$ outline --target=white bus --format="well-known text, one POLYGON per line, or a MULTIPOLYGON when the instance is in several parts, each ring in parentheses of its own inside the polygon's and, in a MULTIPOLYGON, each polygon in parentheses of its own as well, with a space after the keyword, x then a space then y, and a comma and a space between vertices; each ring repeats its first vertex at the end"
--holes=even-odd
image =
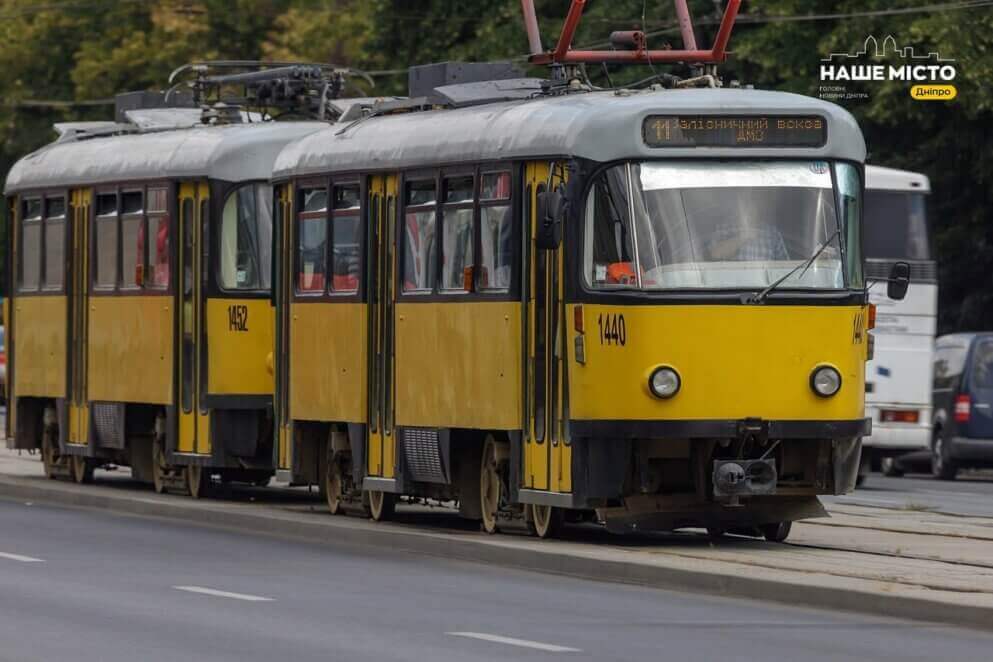
POLYGON ((900 470, 892 460, 902 453, 930 448, 932 424, 931 388, 938 291, 936 266, 932 256, 925 197, 930 193, 929 179, 923 174, 875 166, 867 166, 864 208, 864 250, 867 278, 886 278, 895 261, 909 262, 911 270, 911 283, 906 297, 899 302, 887 298, 885 282, 870 288, 870 299, 877 307, 874 359, 866 365, 866 395, 867 415, 872 417, 872 435, 863 440, 863 477, 870 466, 889 475, 900 475, 900 470))

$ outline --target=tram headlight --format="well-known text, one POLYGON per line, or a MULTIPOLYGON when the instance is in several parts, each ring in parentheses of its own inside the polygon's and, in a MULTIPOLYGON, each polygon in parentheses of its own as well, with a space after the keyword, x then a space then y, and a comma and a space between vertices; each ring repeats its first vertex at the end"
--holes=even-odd
POLYGON ((681 384, 681 380, 678 373, 672 368, 667 366, 662 366, 655 369, 651 374, 649 378, 649 388, 653 395, 662 399, 667 399, 672 397, 680 390, 681 384))
POLYGON ((820 397, 830 397, 835 395, 841 388, 842 380, 840 373, 834 367, 827 365, 823 365, 815 368, 811 375, 810 382, 812 390, 820 397))

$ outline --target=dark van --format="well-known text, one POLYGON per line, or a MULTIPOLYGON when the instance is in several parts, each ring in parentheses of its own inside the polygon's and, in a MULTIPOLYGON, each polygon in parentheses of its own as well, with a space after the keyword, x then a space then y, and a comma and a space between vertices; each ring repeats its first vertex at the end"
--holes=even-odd
POLYGON ((932 444, 932 472, 936 477, 947 480, 954 479, 960 468, 993 467, 993 332, 987 333, 964 333, 941 336, 936 338, 933 389, 934 422, 932 444))

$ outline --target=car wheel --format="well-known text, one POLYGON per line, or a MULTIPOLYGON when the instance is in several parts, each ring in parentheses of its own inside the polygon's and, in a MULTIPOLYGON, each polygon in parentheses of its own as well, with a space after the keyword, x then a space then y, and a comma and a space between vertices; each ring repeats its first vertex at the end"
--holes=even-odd
POLYGON ((947 442, 944 439, 944 435, 941 430, 937 430, 932 441, 932 474, 937 478, 943 480, 954 480, 958 471, 958 467, 954 460, 949 457, 947 442))
POLYGON ((904 475, 904 471, 900 467, 896 458, 887 456, 881 459, 880 466, 881 473, 885 476, 890 477, 901 477, 904 475))

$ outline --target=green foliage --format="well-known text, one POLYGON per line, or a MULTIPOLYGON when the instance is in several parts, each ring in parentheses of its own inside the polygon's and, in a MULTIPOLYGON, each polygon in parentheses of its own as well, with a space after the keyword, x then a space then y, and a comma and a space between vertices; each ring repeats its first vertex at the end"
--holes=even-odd
MULTIPOLYGON (((50 140, 52 122, 108 117, 110 107, 23 107, 21 102, 40 99, 70 101, 105 99, 125 90, 164 88, 170 70, 191 60, 213 58, 329 61, 372 71, 396 70, 400 73, 379 75, 374 91, 357 84, 354 93, 404 94, 408 65, 438 61, 512 59, 524 66, 527 47, 518 0, 71 0, 41 4, 34 0, 0 0, 0 172, 5 172, 15 159, 50 140)), ((988 8, 813 21, 740 21, 731 42, 732 53, 724 75, 763 87, 817 95, 819 59, 831 51, 850 51, 870 35, 893 34, 902 45, 912 45, 920 52, 936 50, 957 60, 959 97, 951 103, 911 101, 904 83, 873 83, 868 101, 845 104, 859 120, 866 134, 872 162, 927 172, 934 188, 931 207, 941 279, 941 329, 993 328, 993 230, 986 211, 993 207, 993 85, 993 13, 988 8)), ((652 47, 682 47, 671 0, 588 0, 575 46, 604 48, 610 31, 645 27, 652 47)), ((790 17, 872 11, 936 4, 931 0, 745 0, 741 13, 753 17, 790 17)), ((535 0, 545 47, 552 48, 568 7, 568 0, 535 0)), ((711 43, 724 2, 689 0, 701 48, 711 43)), ((608 71, 613 84, 623 84, 645 76, 645 69, 614 69, 608 71)), ((599 85, 608 81, 602 69, 590 68, 589 75, 599 85)))

